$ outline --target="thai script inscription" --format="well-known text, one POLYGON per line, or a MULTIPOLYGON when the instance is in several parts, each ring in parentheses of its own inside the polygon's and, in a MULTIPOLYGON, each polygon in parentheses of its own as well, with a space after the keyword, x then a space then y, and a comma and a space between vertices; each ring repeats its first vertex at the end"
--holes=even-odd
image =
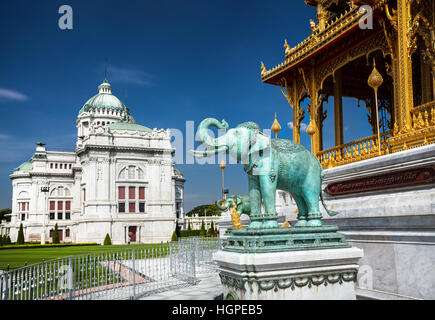
POLYGON ((372 177, 368 178, 349 181, 331 184, 326 187, 326 192, 332 195, 344 194, 351 193, 369 191, 386 188, 397 187, 419 183, 428 183, 433 181, 435 176, 435 170, 432 168, 424 168, 420 169, 398 172, 386 175, 372 177))

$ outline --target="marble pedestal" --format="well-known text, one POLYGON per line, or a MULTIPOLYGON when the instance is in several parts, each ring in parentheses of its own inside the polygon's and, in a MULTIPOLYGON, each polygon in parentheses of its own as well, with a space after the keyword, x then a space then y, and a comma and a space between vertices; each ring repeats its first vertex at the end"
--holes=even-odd
POLYGON ((358 260, 363 257, 363 249, 351 248, 329 249, 263 253, 242 253, 226 251, 219 251, 215 253, 214 260, 218 263, 223 290, 224 299, 260 300, 356 300, 355 290, 358 268, 358 260))

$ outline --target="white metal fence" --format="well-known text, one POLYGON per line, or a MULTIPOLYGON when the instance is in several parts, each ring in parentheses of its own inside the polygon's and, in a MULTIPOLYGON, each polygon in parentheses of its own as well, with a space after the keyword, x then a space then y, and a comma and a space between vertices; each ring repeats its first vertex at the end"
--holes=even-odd
POLYGON ((182 239, 177 242, 173 242, 152 247, 141 247, 105 252, 66 257, 35 264, 16 269, 0 274, 0 300, 60 300, 64 299, 77 300, 81 299, 98 300, 133 299, 179 287, 192 285, 196 283, 198 274, 216 272, 216 267, 211 255, 222 247, 221 239, 197 238, 182 239))

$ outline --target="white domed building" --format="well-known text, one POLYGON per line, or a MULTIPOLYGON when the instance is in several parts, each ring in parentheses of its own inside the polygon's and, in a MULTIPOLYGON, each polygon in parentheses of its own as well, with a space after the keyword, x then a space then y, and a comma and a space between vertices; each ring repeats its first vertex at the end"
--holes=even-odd
POLYGON ((87 101, 80 111, 76 123, 78 134, 75 152, 49 151, 43 143, 38 143, 35 153, 30 160, 20 165, 10 176, 13 188, 11 221, 8 226, 12 242, 16 240, 20 224, 23 224, 25 241, 51 241, 56 222, 58 226, 59 239, 64 242, 87 243, 102 243, 107 233, 114 244, 160 242, 169 240, 177 224, 184 228, 183 198, 185 177, 174 166, 173 155, 175 151, 171 145, 170 130, 152 129, 135 123, 128 108, 113 94, 111 85, 106 80, 98 87, 99 93, 87 101))

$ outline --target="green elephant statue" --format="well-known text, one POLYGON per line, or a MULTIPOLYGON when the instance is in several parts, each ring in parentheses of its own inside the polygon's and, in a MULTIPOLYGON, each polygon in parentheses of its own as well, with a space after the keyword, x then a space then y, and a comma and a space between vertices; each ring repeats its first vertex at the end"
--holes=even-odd
POLYGON ((226 199, 222 199, 217 201, 216 204, 221 211, 226 211, 229 209, 231 210, 233 206, 233 202, 234 202, 236 206, 236 210, 240 217, 243 213, 244 214, 250 215, 251 210, 250 209, 250 203, 249 196, 232 195, 226 199))
POLYGON ((254 229, 265 228, 278 228, 276 208, 276 189, 288 191, 295 200, 299 212, 296 227, 318 227, 322 226, 321 220, 322 216, 319 206, 319 196, 327 213, 332 216, 338 213, 328 210, 324 202, 321 188, 323 177, 321 165, 315 156, 309 151, 299 144, 289 140, 279 139, 273 139, 261 132, 259 126, 254 122, 247 122, 240 124, 236 127, 228 130, 228 125, 225 119, 221 122, 213 118, 206 118, 198 125, 197 138, 208 150, 202 151, 192 151, 195 157, 209 157, 221 152, 228 153, 244 166, 244 169, 248 176, 250 211, 251 222, 248 228, 254 229), (208 133, 209 127, 215 127, 220 130, 226 131, 226 133, 217 138, 212 138, 208 133), (264 204, 265 210, 264 216, 261 212, 262 200, 264 204))

